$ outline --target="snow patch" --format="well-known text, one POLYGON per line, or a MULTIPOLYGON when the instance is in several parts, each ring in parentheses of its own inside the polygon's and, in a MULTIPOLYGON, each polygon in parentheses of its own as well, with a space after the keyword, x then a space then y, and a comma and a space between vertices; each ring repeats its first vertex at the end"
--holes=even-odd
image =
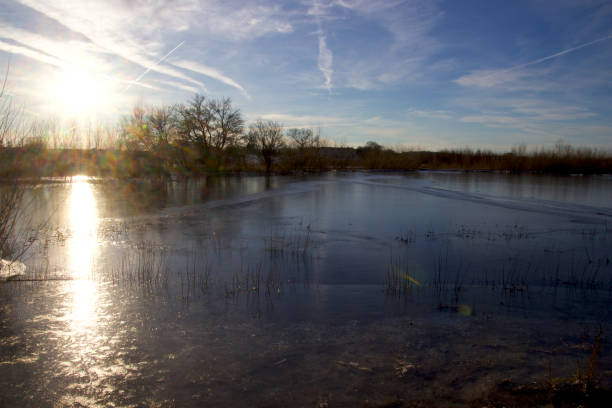
POLYGON ((11 261, 3 259, 0 259, 0 281, 7 280, 16 276, 24 275, 26 270, 26 266, 22 262, 16 261, 11 261))

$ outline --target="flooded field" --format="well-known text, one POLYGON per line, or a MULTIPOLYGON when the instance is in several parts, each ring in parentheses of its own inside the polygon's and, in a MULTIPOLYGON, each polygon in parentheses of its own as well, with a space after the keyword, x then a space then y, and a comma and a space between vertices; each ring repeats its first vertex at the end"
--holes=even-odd
POLYGON ((139 181, 125 182, 82 178, 47 183, 29 190, 31 224, 44 226, 41 231, 26 231, 32 244, 24 259, 26 274, 0 285, 0 406, 486 406, 505 384, 593 379, 609 385, 612 359, 608 340, 612 327, 612 178, 428 172, 399 174, 337 173, 305 177, 216 177, 161 183, 139 181))

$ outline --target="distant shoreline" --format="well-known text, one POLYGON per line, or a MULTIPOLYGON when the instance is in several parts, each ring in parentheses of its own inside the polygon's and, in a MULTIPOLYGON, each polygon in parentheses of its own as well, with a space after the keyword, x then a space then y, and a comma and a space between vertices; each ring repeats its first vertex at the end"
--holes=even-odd
MULTIPOLYGON (((598 175, 612 174, 612 154, 594 150, 567 146, 562 149, 543 150, 532 152, 515 152, 499 153, 477 150, 412 151, 400 152, 378 146, 374 148, 368 147, 319 147, 304 149, 286 147, 275 157, 269 173, 279 175, 318 173, 329 171, 421 171, 484 172, 511 174, 598 175)), ((44 178, 59 178, 80 175, 95 177, 124 179, 161 178, 179 179, 217 174, 266 174, 266 168, 257 153, 243 147, 214 152, 194 152, 195 147, 167 145, 165 149, 158 151, 107 149, 49 149, 39 145, 26 145, 21 147, 10 147, 0 148, 0 180, 35 180, 40 183, 44 178)))

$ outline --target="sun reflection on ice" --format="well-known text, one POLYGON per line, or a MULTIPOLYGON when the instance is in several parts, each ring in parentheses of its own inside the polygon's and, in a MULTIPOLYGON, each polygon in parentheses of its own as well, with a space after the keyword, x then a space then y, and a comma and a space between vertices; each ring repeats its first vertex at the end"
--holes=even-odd
POLYGON ((98 220, 96 200, 88 177, 82 176, 73 177, 69 202, 69 216, 72 235, 68 243, 68 254, 69 258, 68 271, 73 279, 69 284, 68 289, 72 296, 72 303, 69 317, 74 334, 82 333, 93 326, 97 320, 96 311, 98 284, 91 279, 93 270, 94 259, 97 249, 97 236, 98 220))
POLYGON ((57 404, 63 406, 108 406, 103 401, 115 392, 115 381, 117 377, 125 377, 129 370, 137 370, 128 365, 120 358, 115 358, 117 351, 115 344, 122 333, 119 322, 113 321, 109 308, 112 304, 108 285, 96 278, 94 271, 94 262, 99 253, 97 235, 99 223, 96 198, 89 178, 81 176, 73 178, 66 208, 71 232, 70 238, 66 243, 68 260, 67 271, 72 279, 64 283, 62 315, 61 320, 67 324, 61 326, 65 331, 62 337, 65 341, 61 346, 62 351, 58 357, 59 363, 57 369, 67 382, 66 391, 57 404))
POLYGON ((98 218, 96 201, 88 178, 83 176, 78 176, 73 178, 72 189, 70 197, 70 208, 69 213, 72 235, 69 248, 69 271, 72 277, 76 279, 87 279, 91 277, 94 257, 97 249, 97 240, 98 218))
POLYGON ((71 312, 69 316, 72 331, 74 335, 82 334, 95 326, 97 319, 97 314, 96 309, 98 294, 98 288, 97 283, 90 280, 76 280, 69 283, 69 290, 72 294, 72 299, 71 312))

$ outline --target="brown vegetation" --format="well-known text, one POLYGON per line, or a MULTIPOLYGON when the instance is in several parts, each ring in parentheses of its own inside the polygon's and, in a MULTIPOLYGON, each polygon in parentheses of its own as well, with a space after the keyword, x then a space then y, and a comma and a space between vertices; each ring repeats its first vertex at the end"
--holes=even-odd
POLYGON ((490 151, 465 149, 459 150, 443 150, 438 152, 422 151, 399 152, 383 148, 371 142, 364 147, 356 148, 363 168, 370 169, 399 170, 414 169, 449 170, 525 172, 565 174, 599 174, 612 172, 612 154, 587 148, 576 148, 559 142, 553 149, 541 149, 529 152, 523 147, 504 153, 498 153, 490 151))

